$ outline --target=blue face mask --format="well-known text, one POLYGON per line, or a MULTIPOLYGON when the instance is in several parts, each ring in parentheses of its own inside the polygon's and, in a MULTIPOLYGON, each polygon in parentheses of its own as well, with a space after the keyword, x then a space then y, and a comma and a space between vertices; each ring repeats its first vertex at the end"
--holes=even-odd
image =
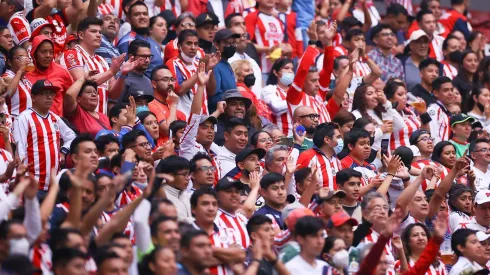
POLYGON ((337 146, 336 146, 333 148, 335 153, 338 154, 341 152, 344 146, 344 144, 343 139, 337 139, 337 146))
POLYGON ((288 86, 292 84, 294 80, 294 73, 283 73, 281 78, 279 80, 282 84, 288 86))
POLYGON ((137 106, 136 108, 136 112, 137 114, 141 112, 148 111, 149 111, 149 107, 145 105, 143 106, 137 106))

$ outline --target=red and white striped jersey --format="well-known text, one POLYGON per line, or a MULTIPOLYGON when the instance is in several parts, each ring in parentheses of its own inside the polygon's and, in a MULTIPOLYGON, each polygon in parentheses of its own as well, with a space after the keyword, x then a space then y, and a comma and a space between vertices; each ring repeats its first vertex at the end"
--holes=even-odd
POLYGON ((142 195, 142 190, 133 184, 129 187, 129 191, 126 187, 119 195, 115 201, 115 205, 120 208, 121 208, 130 203, 135 199, 140 196, 142 195))
POLYGON ((334 55, 335 57, 342 56, 349 56, 349 52, 348 51, 343 45, 339 44, 340 45, 335 46, 334 51, 334 55))
POLYGON ((274 238, 274 245, 277 250, 281 250, 291 239, 292 241, 292 234, 289 230, 289 228, 278 233, 274 238))
POLYGON ((31 108, 24 110, 15 121, 14 134, 14 138, 17 145, 18 154, 20 159, 25 159, 25 163, 28 167, 28 171, 39 183, 39 190, 47 191, 49 187, 51 169, 59 170, 60 151, 67 155, 69 151, 70 145, 76 135, 64 122, 62 119, 50 111, 45 117, 41 115, 31 108), (61 140, 63 140, 63 146, 61 146, 61 140))
POLYGON ((29 258, 35 268, 41 270, 40 274, 52 274, 52 253, 50 249, 49 245, 45 244, 46 243, 42 243, 33 247, 32 248, 29 253, 29 258))
MULTIPOLYGON (((4 174, 7 168, 8 164, 14 160, 12 156, 8 151, 4 149, 0 149, 0 174, 4 174)), ((7 194, 9 193, 9 180, 11 179, 7 179, 5 182, 1 182, 0 184, 1 188, 0 189, 0 193, 4 193, 7 194)), ((13 176, 15 177, 15 173, 13 176)))
MULTIPOLYGON (((6 100, 9 112, 12 116, 16 117, 28 108, 32 107, 32 101, 30 93, 31 87, 32 85, 28 79, 23 76, 20 80, 15 93, 12 97, 6 100)), ((11 78, 15 77, 15 73, 10 70, 6 70, 3 77, 7 77, 11 78)))
POLYGON ((359 60, 360 61, 357 61, 354 67, 353 77, 363 77, 369 75, 371 72, 371 70, 367 63, 363 61, 359 60))
MULTIPOLYGON (((284 26, 282 22, 277 18, 273 16, 262 13, 258 11, 248 14, 246 18, 246 27, 249 34, 251 36, 251 40, 256 42, 260 46, 269 48, 276 44, 282 43, 284 39, 284 26)), ((260 56, 261 60, 261 64, 260 64, 262 71, 269 72, 271 68, 272 64, 268 58, 266 53, 262 53, 260 56)))
POLYGON ((287 94, 286 91, 281 88, 277 85, 271 85, 265 87, 262 92, 262 100, 268 105, 271 112, 272 123, 279 127, 286 136, 293 136, 292 124, 293 126, 293 120, 290 112, 288 111, 286 98, 287 94), (277 105, 281 105, 280 110, 277 110, 280 108, 276 108, 277 105), (281 107, 284 106, 285 108, 281 107))
MULTIPOLYGON (((214 229, 213 233, 209 237, 212 246, 223 248, 228 248, 230 245, 238 243, 235 238, 235 234, 234 229, 220 226, 214 223, 214 229)), ((213 275, 233 275, 232 270, 228 267, 224 265, 216 265, 218 266, 213 266, 209 268, 209 273, 213 275)), ((195 222, 192 223, 193 227, 198 230, 201 229, 195 222)))
POLYGON ((25 42, 29 40, 31 36, 31 30, 30 25, 24 14, 24 11, 21 11, 14 13, 10 18, 7 26, 9 31, 12 36, 13 40, 16 45, 20 45, 25 42))
MULTIPOLYGON (((192 65, 187 65, 179 58, 174 58, 167 62, 167 66, 168 66, 173 75, 176 80, 175 89, 177 92, 180 88, 181 84, 185 81, 189 80, 193 75, 197 73, 197 69, 199 65, 199 61, 197 58, 192 65)), ((198 87, 198 83, 196 83, 191 90, 182 96, 179 96, 178 109, 186 115, 186 118, 189 118, 192 103, 194 96, 197 91, 198 87)), ((207 97, 206 89, 205 87, 202 103, 202 114, 208 114, 207 97)))
POLYGON ((449 112, 441 102, 431 104, 427 109, 427 112, 430 116, 432 120, 429 124, 430 128, 431 136, 435 138, 434 145, 441 141, 445 141, 449 140, 450 125, 449 112))
MULTIPOLYGON (((92 71, 97 71, 97 75, 103 73, 109 70, 110 67, 104 58, 96 54, 92 56, 81 46, 77 44, 74 49, 66 50, 62 55, 60 59, 60 64, 66 68, 70 71, 76 68, 83 68, 85 73, 92 71)), ((108 91, 109 85, 109 80, 104 83, 98 86, 99 98, 99 103, 96 111, 102 113, 107 114, 108 91)))
POLYGON ((458 70, 453 66, 446 61, 445 62, 444 60, 440 62, 443 64, 443 75, 449 77, 451 80, 457 76, 458 72, 458 70))
MULTIPOLYGON (((131 241, 132 245, 135 245, 135 239, 136 235, 135 234, 134 225, 131 218, 128 222, 123 232, 131 241)), ((98 225, 102 226, 109 222, 114 215, 122 209, 117 207, 112 211, 103 211, 99 219, 101 220, 102 224, 98 225)), ((98 233, 102 227, 99 228, 95 227, 95 233, 98 234, 98 233)))
POLYGON ((435 59, 440 62, 441 61, 445 58, 444 57, 442 50, 442 45, 444 41, 444 38, 441 36, 434 34, 434 35, 430 44, 429 45, 430 50, 429 53, 429 57, 435 59))
POLYGON ((415 130, 419 130, 421 123, 417 116, 410 111, 407 107, 403 112, 403 118, 405 123, 405 127, 401 129, 401 130, 397 132, 393 132, 390 138, 390 148, 392 151, 401 146, 410 146, 409 138, 415 130))
MULTIPOLYGON (((434 267, 434 266, 432 263, 429 268, 424 275, 446 275, 448 274, 445 264, 439 260, 438 263, 439 263, 437 267, 434 267)), ((400 260, 397 260, 395 263, 395 268, 396 272, 400 272, 400 266, 401 268, 400 260)), ((415 263, 411 257, 408 262, 409 269, 410 268, 412 268, 415 264, 415 263)), ((422 275, 424 274, 419 274, 422 275)))
POLYGON ((110 4, 105 3, 101 3, 98 7, 98 12, 100 15, 104 15, 113 14, 116 16, 118 16, 114 14, 115 12, 115 11, 114 7, 110 4))
MULTIPOLYGON (((386 274, 389 275, 395 275, 395 258, 393 254, 392 242, 390 238, 384 249, 384 253, 386 254, 386 260, 389 262, 386 274)), ((373 243, 373 244, 377 242, 380 235, 376 232, 370 228, 370 232, 361 242, 366 244, 373 243)))
POLYGON ((297 162, 298 168, 303 168, 317 166, 319 172, 318 181, 319 185, 323 187, 327 187, 331 190, 337 190, 336 177, 336 173, 342 169, 341 162, 335 155, 330 159, 322 152, 316 148, 312 148, 305 151, 299 155, 297 162))
MULTIPOLYGON (((177 38, 173 40, 172 40, 165 45, 164 54, 164 62, 166 65, 168 61, 174 58, 178 58, 179 54, 178 44, 178 40, 177 38)), ((198 47, 196 58, 197 62, 198 61, 205 56, 205 52, 202 48, 198 47)))
MULTIPOLYGON (((435 162, 430 159, 422 159, 415 162, 412 162, 411 166, 413 167, 421 170, 426 166, 430 165, 434 167, 440 167, 441 165, 435 162)), ((425 179, 421 184, 421 189, 425 192, 427 188, 430 183, 430 180, 425 179)), ((446 170, 447 169, 443 169, 441 175, 440 174, 441 180, 447 175, 446 170)), ((440 181, 440 179, 437 183, 436 181, 436 187, 439 185, 440 181)))
MULTIPOLYGON (((171 10, 175 16, 176 17, 177 17, 182 13, 182 9, 180 1, 176 0, 177 1, 165 0, 162 2, 163 5, 159 7, 155 5, 153 5, 153 14, 156 15, 157 15, 166 10, 171 10)), ((150 5, 147 4, 149 7, 150 9, 150 5)), ((147 2, 146 0, 145 3, 147 2)))
POLYGON ((250 245, 251 241, 246 227, 248 220, 243 214, 237 213, 233 215, 219 208, 217 215, 215 223, 220 227, 229 228, 233 229, 235 234, 235 238, 238 244, 240 244, 245 250, 250 245))
POLYGON ((125 20, 125 15, 122 8, 122 0, 104 0, 103 3, 106 4, 111 5, 112 7, 112 13, 118 18, 122 20, 125 20))

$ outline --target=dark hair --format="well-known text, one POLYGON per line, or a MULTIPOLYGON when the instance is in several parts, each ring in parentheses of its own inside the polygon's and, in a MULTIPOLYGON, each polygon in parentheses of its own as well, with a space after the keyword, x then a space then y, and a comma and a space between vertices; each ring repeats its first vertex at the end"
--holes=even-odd
POLYGON ((258 139, 260 134, 263 133, 267 134, 268 136, 272 138, 270 134, 267 132, 263 130, 260 130, 253 134, 251 138, 250 139, 250 143, 254 148, 256 147, 258 143, 258 139))
POLYGON ((160 216, 157 218, 151 223, 150 228, 151 235, 152 237, 156 237, 158 234, 158 228, 161 223, 169 221, 172 221, 176 223, 178 222, 173 218, 171 217, 162 216, 160 216))
POLYGON ((340 61, 343 60, 347 60, 349 59, 348 56, 342 55, 340 56, 339 56, 334 59, 334 63, 333 68, 334 70, 338 70, 340 65, 340 61))
POLYGON ((66 244, 68 240, 70 234, 75 234, 81 236, 79 237, 83 237, 80 231, 76 229, 72 228, 55 228, 51 230, 50 234, 50 238, 48 243, 51 250, 52 251, 54 251, 58 249, 66 247, 66 244))
POLYGON ((443 84, 447 83, 451 83, 451 79, 449 77, 445 76, 438 76, 432 83, 432 89, 435 90, 439 90, 441 88, 443 84))
POLYGON ((160 65, 156 66, 156 67, 152 69, 150 77, 151 77, 151 80, 156 80, 154 79, 157 72, 162 69, 171 70, 167 67, 169 66, 163 65, 160 65))
POLYGON ((186 18, 190 18, 195 24, 195 18, 193 14, 189 12, 183 12, 177 17, 174 23, 174 27, 177 28, 186 18))
POLYGON ((27 52, 27 50, 23 47, 19 45, 16 45, 12 47, 9 51, 7 57, 7 61, 12 61, 14 56, 17 51, 21 49, 27 52))
POLYGON ((0 240, 6 240, 8 235, 9 234, 11 225, 15 224, 22 225, 23 225, 23 222, 20 220, 14 219, 16 220, 10 219, 12 220, 3 220, 0 224, 0 240))
POLYGON ((388 100, 392 99, 398 89, 398 88, 402 87, 406 88, 405 85, 395 81, 387 81, 387 82, 383 90, 385 95, 388 100))
POLYGON ((233 14, 229 14, 225 19, 225 25, 227 29, 231 28, 231 21, 234 17, 241 16, 243 17, 244 16, 240 13, 231 13, 233 14))
POLYGON ((158 213, 159 208, 160 204, 164 204, 175 207, 174 205, 169 199, 165 198, 156 198, 151 201, 150 213, 150 217, 154 216, 155 213, 158 213))
POLYGON ((160 246, 156 246, 150 253, 144 256, 141 260, 138 265, 138 273, 140 274, 144 274, 148 275, 155 274, 150 268, 150 263, 155 263, 158 257, 160 252, 164 250, 169 250, 173 252, 171 248, 167 246, 165 247, 160 246))
POLYGON ((451 5, 458 5, 463 4, 465 0, 451 0, 451 5))
POLYGON ((347 182, 350 178, 354 177, 362 179, 362 173, 350 168, 346 168, 341 170, 336 174, 336 179, 337 185, 343 186, 345 182, 347 182))
POLYGON ((472 235, 476 234, 476 231, 470 229, 462 228, 460 229, 459 229, 454 232, 453 233, 451 237, 451 248, 458 257, 464 256, 463 255, 460 250, 459 252, 458 245, 460 245, 465 248, 467 240, 470 235, 472 235))
POLYGON ((349 17, 345 17, 344 20, 341 21, 339 25, 339 29, 344 31, 347 32, 352 28, 358 26, 356 27, 362 28, 363 24, 358 19, 353 16, 347 16, 349 17))
POLYGON ((217 201, 217 195, 216 191, 212 188, 207 187, 203 187, 198 189, 191 195, 190 202, 192 208, 198 207, 197 206, 199 198, 205 195, 209 195, 214 197, 217 201))
POLYGON ((151 47, 150 43, 144 40, 139 39, 135 39, 129 44, 128 53, 130 55, 135 56, 140 48, 144 47, 150 49, 151 51, 151 47))
MULTIPOLYGON (((1 52, 6 56, 8 55, 8 51, 1 46, 0 47, 0 52, 1 52)), ((0 28, 0 32, 2 32, 7 29, 8 31, 8 29, 5 25, 1 25, 0 28)), ((43 43, 38 44, 40 45, 43 43)), ((34 1, 36 0, 32 0, 34 1)))
POLYGON ((190 172, 196 172, 197 170, 197 161, 205 159, 209 161, 211 163, 213 162, 210 156, 206 153, 202 152, 197 152, 190 161, 190 172))
POLYGON ((79 135, 75 137, 75 138, 70 145, 70 153, 73 154, 77 154, 78 152, 80 143, 85 142, 93 142, 94 144, 94 140, 93 138, 90 134, 86 133, 83 133, 79 135))
POLYGON ((151 115, 155 116, 156 119, 156 115, 153 112, 149 111, 143 111, 138 113, 137 112, 137 116, 142 124, 144 124, 144 120, 149 116, 151 115))
POLYGON ((155 170, 159 173, 164 173, 171 174, 176 173, 180 170, 189 169, 189 165, 190 165, 189 161, 185 158, 179 156, 173 155, 170 156, 165 158, 160 161, 155 170))
MULTIPOLYGON (((365 95, 369 87, 373 87, 372 85, 368 84, 363 84, 356 89, 354 94, 352 106, 352 111, 357 110, 362 114, 360 115, 368 117, 371 119, 371 118, 367 113, 367 111, 365 101, 365 95)), ((380 102, 374 109, 374 111, 378 117, 382 117, 383 108, 380 102)), ((376 123, 372 120, 371 122, 376 125, 378 124, 376 123)))
MULTIPOLYGON (((129 7, 128 7, 133 0, 122 0, 121 6, 122 4, 122 9, 125 15, 127 16, 126 10, 125 10, 127 6, 129 11, 129 7)), ((37 0, 33 0, 34 2, 37 0)))
POLYGON ((360 118, 355 120, 354 124, 352 129, 363 129, 369 124, 373 122, 366 117, 362 117, 360 118))
POLYGON ((370 138, 370 133, 363 129, 355 129, 353 128, 349 133, 348 145, 350 145, 355 146, 355 145, 359 139, 364 138, 370 138))
POLYGON ((435 145, 434 148, 431 158, 434 162, 440 163, 443 164, 439 161, 441 161, 441 157, 444 147, 448 146, 452 146, 455 150, 455 147, 451 142, 447 141, 441 141, 435 145))
POLYGON ((392 30, 390 26, 389 25, 384 23, 381 23, 372 28, 370 35, 370 39, 373 40, 381 31, 385 29, 389 29, 392 30))
POLYGON ((113 135, 109 134, 107 135, 101 136, 99 137, 94 141, 96 145, 97 151, 98 149, 99 154, 101 154, 105 151, 105 147, 110 144, 113 143, 115 143, 119 145, 119 140, 113 135))
POLYGON ((364 38, 364 32, 360 29, 350 29, 346 34, 345 39, 346 41, 350 41, 356 36, 363 36, 364 38))
POLYGON ((174 120, 169 126, 169 130, 172 131, 173 135, 176 136, 177 131, 178 131, 185 128, 187 125, 187 123, 185 121, 181 120, 174 120))
POLYGON ((314 145, 319 148, 323 146, 325 137, 329 137, 331 138, 335 135, 335 130, 336 130, 340 129, 338 125, 332 122, 328 122, 330 123, 322 123, 317 126, 314 133, 312 138, 313 142, 314 145))
POLYGON ((416 15, 416 21, 420 23, 422 20, 424 15, 430 14, 434 14, 433 13, 431 10, 427 9, 421 9, 416 15))
POLYGON ((322 254, 326 253, 329 254, 329 251, 334 247, 335 243, 335 241, 339 240, 340 238, 333 236, 328 236, 325 240, 324 246, 322 250, 322 254))
POLYGON ((225 124, 225 132, 231 133, 231 132, 235 127, 239 126, 243 126, 247 127, 247 126, 244 120, 240 118, 231 118, 227 120, 225 124))
POLYGON ((180 242, 180 247, 183 248, 189 248, 190 245, 193 239, 200 236, 204 236, 207 238, 209 238, 208 233, 202 230, 198 230, 192 229, 182 234, 180 242))
POLYGON ((340 109, 333 119, 333 122, 337 124, 341 127, 347 123, 356 121, 356 119, 354 115, 350 112, 343 109, 340 109))
POLYGON ((132 144, 136 142, 136 139, 140 136, 144 136, 146 139, 146 136, 144 132, 140 130, 136 130, 134 129, 126 133, 122 138, 122 144, 123 150, 127 149, 132 144))
POLYGON ((267 190, 270 186, 274 184, 283 181, 284 183, 285 178, 281 174, 275 173, 266 173, 268 174, 264 175, 260 181, 260 187, 265 190, 267 190))
POLYGON ((402 14, 408 17, 408 13, 404 6, 396 3, 395 3, 388 6, 386 12, 386 16, 390 15, 397 16, 400 14, 402 14))
POLYGON ((100 271, 101 267, 105 261, 113 259, 121 259, 116 252, 109 251, 107 247, 104 252, 99 253, 98 252, 94 258, 97 267, 100 271))
MULTIPOLYGON (((146 7, 147 11, 148 10, 148 6, 142 1, 136 1, 136 2, 129 6, 128 11, 128 17, 130 17, 132 12, 132 9, 137 6, 142 6, 146 7)), ((132 41, 131 43, 133 43, 132 41)))
POLYGON ((183 44, 188 37, 198 37, 198 35, 196 31, 191 29, 187 29, 183 30, 179 33, 178 38, 177 44, 180 46, 183 44))
POLYGON ((459 39, 455 36, 451 34, 449 34, 443 42, 442 47, 443 50, 447 50, 448 44, 449 42, 448 41, 452 39, 455 39, 459 41, 459 39))
POLYGON ((306 216, 299 218, 296 223, 294 228, 295 230, 295 235, 303 237, 312 236, 316 235, 319 231, 323 230, 325 227, 324 223, 322 219, 318 217, 309 216, 306 216))
MULTIPOLYGON (((465 78, 467 81, 466 76, 467 72, 469 75, 469 72, 464 68, 463 63, 464 65, 464 60, 468 55, 473 54, 476 56, 478 55, 470 49, 467 49, 462 52, 461 58, 459 64, 459 70, 458 74, 461 74, 466 77, 465 78)), ((477 75, 475 72, 475 76, 477 75)))
POLYGON ((162 15, 158 14, 159 15, 154 15, 154 16, 150 18, 149 23, 149 28, 152 29, 152 28, 156 22, 158 18, 162 18, 161 19, 165 20, 165 22, 167 22, 165 18, 162 15))
POLYGON ((296 184, 302 184, 310 174, 311 173, 311 169, 310 167, 306 167, 304 168, 298 169, 294 174, 294 179, 295 177, 296 184))
POLYGON ((118 118, 121 112, 126 109, 126 105, 121 103, 116 103, 110 110, 108 114, 108 116, 110 123, 111 127, 112 127, 114 123, 113 124, 112 118, 114 117, 118 118))
POLYGON ((423 60, 422 60, 419 65, 419 69, 421 72, 421 70, 426 68, 430 65, 434 65, 438 68, 439 68, 441 64, 435 59, 431 58, 427 58, 423 60))
POLYGON ((93 87, 97 92, 98 87, 96 82, 94 81, 93 81, 88 80, 84 82, 81 87, 77 96, 81 96, 83 92, 84 92, 87 87, 93 87))
MULTIPOLYGON (((427 240, 429 240, 431 236, 430 233, 429 229, 423 224, 419 222, 418 222, 408 225, 402 233, 400 237, 403 244, 403 246, 406 258, 409 259, 409 258, 412 254, 412 252, 410 246, 409 247, 411 231, 416 227, 421 227, 424 231, 427 237, 427 240)), ((438 260, 435 260, 432 265, 437 268, 440 264, 438 260)))
POLYGON ((470 94, 467 99, 466 104, 462 104, 465 105, 462 107, 465 107, 464 112, 466 112, 466 113, 471 111, 476 103, 478 103, 474 100, 473 96, 476 96, 477 100, 483 89, 487 89, 485 86, 481 85, 475 85, 472 90, 470 94))
POLYGON ((77 29, 77 33, 86 31, 90 26, 95 25, 101 26, 103 25, 103 21, 100 19, 96 17, 94 17, 88 16, 90 17, 86 17, 79 22, 77 29))
POLYGON ((260 226, 267 223, 272 224, 272 220, 268 217, 264 215, 258 214, 260 215, 253 215, 248 221, 246 227, 248 234, 250 235, 258 230, 260 226))
POLYGON ((472 197, 474 195, 473 194, 472 190, 468 187, 462 184, 459 184, 453 183, 448 193, 449 194, 447 202, 451 210, 455 212, 461 212, 466 214, 471 217, 471 213, 468 213, 457 207, 454 203, 461 195, 465 193, 470 193, 472 197))
POLYGON ((470 143, 468 151, 471 152, 469 153, 475 152, 476 148, 476 145, 480 143, 490 143, 490 140, 489 140, 485 138, 480 138, 475 140, 471 142, 470 143))
POLYGON ((272 66, 271 69, 266 85, 276 85, 278 82, 278 77, 272 72, 274 72, 278 73, 284 66, 290 63, 293 64, 293 61, 290 59, 284 58, 280 58, 275 61, 272 66))
POLYGON ((420 9, 423 10, 430 10, 429 7, 429 3, 433 1, 441 2, 439 1, 441 0, 422 0, 420 4, 420 9))
POLYGON ((85 261, 87 256, 86 254, 77 249, 71 248, 61 248, 54 251, 53 250, 52 261, 52 267, 53 271, 59 266, 63 267, 69 264, 69 262, 77 258, 81 258, 85 261))

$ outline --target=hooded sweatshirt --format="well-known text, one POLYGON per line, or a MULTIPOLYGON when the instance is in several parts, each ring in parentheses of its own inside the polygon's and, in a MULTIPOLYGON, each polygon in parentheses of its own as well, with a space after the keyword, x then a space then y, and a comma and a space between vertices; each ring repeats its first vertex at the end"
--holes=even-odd
POLYGON ((42 70, 38 65, 35 59, 35 54, 41 44, 46 41, 50 43, 54 47, 53 43, 48 37, 44 35, 34 37, 32 44, 32 49, 30 53, 31 57, 36 68, 33 72, 27 72, 25 76, 32 85, 38 80, 42 80, 47 79, 53 83, 53 85, 60 88, 60 90, 56 95, 52 106, 50 110, 60 117, 64 116, 63 115, 63 98, 68 88, 73 84, 73 80, 71 76, 67 70, 60 65, 52 61, 50 65, 46 69, 42 70))

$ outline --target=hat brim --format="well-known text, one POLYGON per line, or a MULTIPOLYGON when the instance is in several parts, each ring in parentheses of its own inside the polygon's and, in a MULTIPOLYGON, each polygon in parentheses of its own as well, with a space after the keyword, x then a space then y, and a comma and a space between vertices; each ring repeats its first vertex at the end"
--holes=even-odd
POLYGON ((150 95, 132 95, 135 100, 140 99, 144 99, 148 101, 148 103, 152 101, 153 101, 154 97, 150 95))
POLYGON ((234 99, 246 101, 245 102, 246 109, 249 109, 252 104, 252 102, 249 98, 241 96, 241 97, 236 96, 234 97, 230 97, 225 99, 225 102, 228 102, 226 101, 234 99))
POLYGON ((266 151, 265 150, 260 148, 257 148, 250 151, 250 153, 246 155, 243 161, 251 155, 255 155, 254 154, 258 156, 259 160, 264 158, 266 154, 266 151))
POLYGON ((336 190, 332 196, 324 198, 321 198, 322 201, 327 201, 335 197, 341 198, 345 198, 346 196, 346 192, 342 190, 336 190))
POLYGON ((209 21, 205 21, 200 23, 201 24, 196 24, 196 28, 198 28, 204 26, 208 24, 215 25, 219 25, 219 20, 213 20, 209 21))
POLYGON ((470 116, 469 116, 463 120, 453 122, 452 124, 451 122, 451 127, 452 127, 456 124, 463 123, 467 121, 470 121, 471 123, 475 122, 475 118, 474 118, 470 116))
POLYGON ((214 124, 217 124, 218 122, 217 118, 213 116, 208 116, 205 120, 200 123, 200 125, 206 122, 206 121, 210 121, 214 124))
POLYGON ((34 90, 31 90, 31 94, 34 95, 40 94, 42 91, 47 90, 53 91, 57 93, 57 92, 61 90, 61 88, 54 86, 46 86, 44 87, 43 87, 37 90, 38 89, 34 90))
POLYGON ((224 37, 219 38, 219 39, 215 36, 214 42, 218 42, 221 41, 231 38, 236 38, 234 39, 240 38, 240 35, 235 33, 232 33, 231 35, 224 37))

